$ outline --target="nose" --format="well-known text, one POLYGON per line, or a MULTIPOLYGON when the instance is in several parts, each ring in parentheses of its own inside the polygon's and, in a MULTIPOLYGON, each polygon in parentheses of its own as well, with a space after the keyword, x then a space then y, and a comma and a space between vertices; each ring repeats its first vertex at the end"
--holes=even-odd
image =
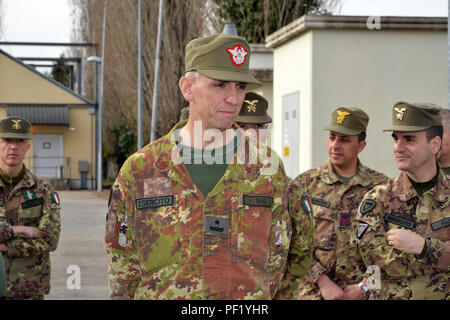
POLYGON ((331 140, 331 148, 334 149, 339 149, 341 145, 341 144, 338 138, 333 139, 335 140, 331 140))
POLYGON ((228 104, 233 105, 237 105, 242 103, 242 99, 243 95, 241 91, 237 87, 237 83, 233 82, 230 82, 228 87, 226 99, 225 100, 228 104))
POLYGON ((394 148, 393 146, 394 152, 400 152, 404 151, 404 146, 402 142, 401 143, 401 139, 397 139, 399 140, 394 141, 394 148))

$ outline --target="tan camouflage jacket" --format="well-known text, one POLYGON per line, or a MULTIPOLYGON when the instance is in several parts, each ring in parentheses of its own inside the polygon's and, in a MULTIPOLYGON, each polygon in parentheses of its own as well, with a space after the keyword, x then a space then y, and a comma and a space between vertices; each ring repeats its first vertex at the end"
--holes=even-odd
POLYGON ((286 189, 286 176, 281 161, 277 156, 269 161, 253 164, 238 159, 238 155, 242 155, 242 149, 250 150, 249 155, 254 157, 257 151, 249 136, 240 145, 232 163, 228 165, 223 177, 205 199, 201 192, 193 183, 175 145, 174 130, 183 128, 185 121, 175 126, 169 134, 150 144, 131 156, 122 167, 111 192, 105 237, 108 260, 108 275, 111 297, 117 299, 269 299, 274 296, 283 273, 291 235, 291 228, 286 189))
POLYGON ((0 241, 8 246, 8 251, 3 253, 7 281, 6 298, 25 298, 48 294, 50 290, 50 265, 49 252, 56 250, 60 232, 60 211, 59 198, 50 183, 35 176, 27 168, 22 179, 10 193, 0 178, 0 231, 2 235, 0 241), (39 238, 13 237, 12 225, 39 227, 39 238))
POLYGON ((358 160, 358 172, 347 185, 341 182, 334 172, 330 162, 322 166, 308 171, 301 174, 295 179, 295 183, 298 187, 296 193, 303 210, 310 212, 313 218, 315 229, 314 261, 300 287, 299 299, 323 299, 316 282, 322 273, 326 273, 329 278, 343 289, 348 285, 359 282, 362 278, 365 270, 364 265, 358 253, 355 241, 351 240, 354 230, 352 225, 359 203, 367 191, 387 180, 386 176, 362 165, 358 160))
POLYGON ((378 186, 366 194, 358 212, 357 218, 358 224, 356 234, 359 240, 358 246, 367 267, 375 265, 381 278, 377 280, 376 269, 366 274, 371 295, 369 299, 448 299, 450 254, 450 194, 448 177, 440 170, 436 186, 420 197, 410 182, 406 173, 402 172, 398 177, 391 179, 385 184, 378 186), (402 252, 387 244, 386 232, 397 227, 411 230, 422 236, 428 238, 428 249, 422 258, 416 255, 402 252))

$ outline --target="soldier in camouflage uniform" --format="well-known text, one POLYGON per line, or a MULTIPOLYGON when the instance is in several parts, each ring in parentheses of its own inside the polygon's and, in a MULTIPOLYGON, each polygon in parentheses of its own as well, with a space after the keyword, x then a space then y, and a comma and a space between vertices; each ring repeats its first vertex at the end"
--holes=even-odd
POLYGON ((375 188, 366 194, 361 204, 356 218, 358 222, 356 234, 360 251, 367 267, 373 266, 364 281, 371 299, 449 299, 450 231, 450 201, 449 180, 436 162, 436 156, 441 146, 442 128, 441 123, 440 108, 431 104, 414 104, 400 101, 393 107, 393 127, 383 131, 393 131, 395 158, 400 175, 375 188))
POLYGON ((29 139, 32 139, 29 122, 22 118, 14 116, 0 120, 0 250, 3 254, 6 276, 6 299, 43 299, 44 295, 49 293, 50 287, 50 265, 49 252, 54 251, 57 246, 60 232, 59 199, 58 195, 49 183, 33 175, 23 164, 23 160, 30 147, 29 139))
POLYGON ((110 293, 112 299, 269 299, 274 296, 283 273, 291 235, 291 228, 286 191, 286 176, 280 159, 272 152, 271 161, 263 160, 255 139, 244 135, 237 125, 233 122, 243 102, 247 83, 259 83, 249 73, 250 50, 247 42, 239 37, 220 34, 192 40, 186 47, 186 73, 179 81, 180 90, 190 105, 189 119, 179 123, 166 135, 146 146, 128 159, 122 167, 111 192, 106 229, 106 244, 110 293), (226 162, 209 162, 208 153, 227 158, 226 162))
POLYGON ((387 179, 384 175, 361 164, 357 156, 365 147, 366 143, 365 138, 369 116, 359 108, 338 108, 332 113, 331 124, 323 128, 329 131, 328 144, 329 161, 324 165, 300 174, 294 181, 292 191, 298 200, 297 210, 306 212, 312 216, 315 226, 315 246, 312 264, 300 286, 299 299, 364 299, 363 290, 348 292, 344 291, 347 286, 356 283, 361 280, 365 270, 354 241, 351 241, 351 236, 354 232, 352 226, 352 222, 360 201, 366 192, 387 179))

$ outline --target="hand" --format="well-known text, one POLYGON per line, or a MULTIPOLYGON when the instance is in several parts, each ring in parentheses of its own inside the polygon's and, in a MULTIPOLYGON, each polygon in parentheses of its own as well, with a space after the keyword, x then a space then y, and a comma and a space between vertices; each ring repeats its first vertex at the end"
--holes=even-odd
POLYGON ((388 244, 401 251, 408 253, 416 254, 420 254, 424 246, 425 240, 423 237, 409 230, 399 229, 391 229, 386 233, 387 239, 388 244))
POLYGON ((19 235, 27 237, 34 238, 38 237, 39 233, 39 229, 37 227, 21 226, 13 226, 13 231, 15 236, 19 235))
POLYGON ((362 290, 357 283, 346 287, 344 289, 345 295, 346 293, 347 300, 367 300, 367 298, 364 294, 362 290))
POLYGON ((346 299, 346 295, 344 291, 330 279, 327 275, 323 274, 322 274, 317 281, 317 285, 319 286, 322 296, 325 300, 344 300, 346 299))
POLYGON ((8 250, 8 246, 3 243, 1 243, 0 246, 0 251, 5 252, 9 251, 8 250))

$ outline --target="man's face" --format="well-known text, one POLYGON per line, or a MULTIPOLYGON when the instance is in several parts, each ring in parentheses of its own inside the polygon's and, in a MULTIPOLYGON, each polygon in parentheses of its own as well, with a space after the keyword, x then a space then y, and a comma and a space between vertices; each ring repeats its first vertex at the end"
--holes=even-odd
POLYGON ((352 136, 348 135, 344 135, 336 132, 330 131, 328 138, 328 151, 329 159, 333 166, 340 168, 345 169, 357 162, 357 158, 359 153, 364 149, 366 142, 364 141, 358 142, 358 136, 354 135, 352 136))
POLYGON ((188 99, 190 103, 190 113, 193 117, 194 121, 202 121, 203 129, 215 128, 221 130, 231 128, 233 122, 239 112, 245 96, 247 83, 216 80, 204 76, 200 74, 197 81, 193 84, 191 80, 190 91, 191 94, 188 99))
POLYGON ((427 141, 427 137, 426 131, 421 131, 419 132, 395 132, 391 135, 394 139, 394 145, 393 149, 398 169, 411 173, 416 175, 421 172, 421 168, 429 168, 425 165, 435 162, 435 156, 439 149, 440 142, 440 138, 436 137, 429 141, 427 141))
POLYGON ((259 140, 260 141, 265 144, 267 143, 267 129, 268 125, 266 124, 255 124, 243 123, 239 123, 240 127, 244 130, 247 135, 252 136, 259 140))
POLYGON ((28 140, 11 138, 0 138, 0 164, 2 168, 7 167, 14 167, 22 165, 25 156, 31 145, 28 140))

